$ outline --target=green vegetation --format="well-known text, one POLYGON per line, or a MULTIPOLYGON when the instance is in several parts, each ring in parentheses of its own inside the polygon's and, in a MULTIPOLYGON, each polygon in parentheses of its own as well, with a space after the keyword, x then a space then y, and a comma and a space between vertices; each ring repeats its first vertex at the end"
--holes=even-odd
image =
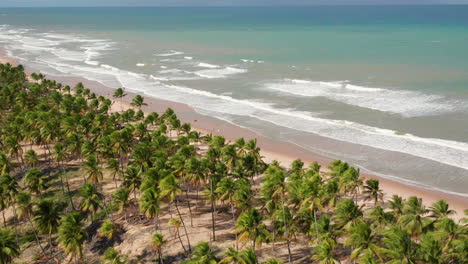
POLYGON ((111 112, 112 100, 96 95, 79 83, 74 89, 46 79, 44 75, 32 74, 33 82, 28 82, 23 67, 0 65, 0 209, 2 215, 0 234, 0 263, 33 263, 36 259, 43 263, 249 263, 468 263, 468 232, 467 219, 456 222, 450 217, 455 213, 443 199, 426 209, 420 198, 412 197, 406 200, 396 195, 386 202, 378 180, 363 180, 356 169, 341 161, 334 161, 324 170, 316 162, 307 167, 299 160, 294 161, 288 169, 275 162, 265 164, 255 140, 228 142, 221 136, 202 135, 192 130, 190 124, 182 124, 173 110, 168 109, 163 113, 143 113, 144 97, 136 96, 132 102, 133 108, 124 111, 125 90, 117 89, 113 97, 119 100, 121 111, 111 112), (129 229, 145 231, 132 237, 145 254, 135 255, 121 249, 129 229), (198 232, 202 225, 209 228, 205 235, 198 232), (142 234, 147 235, 147 240, 140 240, 142 234))

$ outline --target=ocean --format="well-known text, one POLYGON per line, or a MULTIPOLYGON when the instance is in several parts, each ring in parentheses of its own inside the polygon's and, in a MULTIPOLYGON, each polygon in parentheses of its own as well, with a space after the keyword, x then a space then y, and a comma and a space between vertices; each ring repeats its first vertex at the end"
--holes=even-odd
POLYGON ((31 67, 51 76, 80 76, 113 88, 121 87, 148 96, 188 104, 198 112, 244 127, 270 138, 291 143, 308 150, 331 158, 342 159, 380 176, 423 187, 468 196, 468 15, 468 6, 313 6, 309 7, 234 7, 68 8, 21 8, 0 9, 0 44, 10 56, 31 67))

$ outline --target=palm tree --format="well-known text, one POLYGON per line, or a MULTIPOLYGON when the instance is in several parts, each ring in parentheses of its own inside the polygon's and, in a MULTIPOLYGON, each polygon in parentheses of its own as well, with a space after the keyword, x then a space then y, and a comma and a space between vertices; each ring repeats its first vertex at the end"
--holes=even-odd
POLYGON ((163 245, 167 242, 164 238, 164 236, 160 233, 156 233, 152 235, 151 244, 154 251, 158 254, 159 263, 162 264, 163 264, 163 258, 162 249, 163 245))
POLYGON ((442 246, 439 240, 435 237, 434 233, 429 233, 424 235, 423 236, 420 244, 419 253, 419 259, 425 263, 430 264, 440 264, 444 263, 442 246))
POLYGON ((21 252, 20 251, 20 246, 17 244, 15 236, 13 231, 8 229, 0 229, 0 264, 9 264, 13 262, 13 259, 19 256, 21 252))
POLYGON ((100 228, 98 229, 98 233, 100 237, 103 237, 109 240, 113 240, 114 238, 121 230, 119 227, 110 220, 108 219, 106 219, 102 224, 100 228))
POLYGON ((377 204, 378 200, 383 200, 383 193, 381 189, 379 187, 379 181, 375 179, 370 179, 366 181, 366 185, 364 186, 364 190, 363 192, 365 201, 366 200, 373 200, 375 205, 377 204))
POLYGON ((84 183, 79 192, 79 197, 82 199, 79 206, 80 210, 86 213, 90 213, 92 217, 102 206, 102 198, 103 198, 102 194, 98 192, 96 188, 93 185, 84 183))
POLYGON ((238 219, 235 226, 235 233, 239 234, 238 240, 244 245, 250 240, 252 243, 252 247, 255 252, 256 245, 260 246, 264 242, 268 242, 270 235, 263 221, 262 215, 254 208, 253 208, 241 214, 238 219))
POLYGON ((159 195, 156 189, 152 188, 153 189, 146 189, 142 194, 140 200, 140 211, 145 214, 148 218, 154 218, 154 222, 156 229, 158 224, 157 220, 160 210, 159 203, 160 205, 159 195))
POLYGON ((140 95, 136 95, 133 99, 131 105, 140 109, 142 106, 146 106, 148 104, 144 103, 144 97, 143 97, 140 95))
POLYGON ((340 263, 340 262, 335 252, 335 248, 333 244, 331 244, 326 241, 315 247, 312 251, 313 255, 311 256, 312 260, 316 260, 321 264, 335 264, 340 263))
POLYGON ((182 191, 179 186, 179 182, 172 173, 171 173, 161 180, 160 184, 161 196, 162 197, 166 198, 169 203, 174 203, 176 209, 181 223, 184 230, 186 236, 189 249, 191 252, 191 248, 190 241, 186 227, 179 209, 177 196, 182 193, 182 191))
POLYGON ((347 227, 351 224, 355 224, 360 222, 361 221, 362 213, 361 209, 355 204, 353 200, 346 199, 339 202, 335 211, 336 215, 333 218, 335 221, 337 228, 340 229, 346 227, 347 227))
POLYGON ((49 242, 52 247, 52 234, 56 233, 58 228, 60 219, 62 212, 62 206, 57 203, 47 199, 43 199, 38 203, 34 212, 34 221, 40 232, 49 236, 49 242))
POLYGON ((58 236, 57 240, 62 248, 66 254, 70 256, 70 261, 74 260, 78 263, 83 263, 83 245, 86 240, 87 234, 84 227, 80 213, 74 212, 66 215, 61 221, 60 226, 58 232, 58 236))
POLYGON ((89 154, 83 162, 83 168, 85 172, 84 176, 85 175, 90 183, 99 183, 99 181, 103 179, 103 173, 99 165, 99 162, 97 158, 94 154, 89 154))
POLYGON ((18 211, 18 215, 20 219, 27 219, 29 222, 33 231, 36 241, 42 252, 44 256, 46 255, 45 251, 40 242, 39 239, 36 228, 31 220, 31 218, 33 215, 33 204, 31 200, 31 195, 27 192, 19 192, 17 196, 18 211))
POLYGON ((385 233, 385 237, 383 238, 383 242, 386 247, 381 249, 382 253, 385 257, 390 259, 391 261, 386 263, 407 263, 409 264, 416 263, 417 255, 417 246, 411 239, 410 235, 405 231, 397 227, 393 227, 385 233))
POLYGON ((403 210, 405 202, 401 197, 397 195, 393 195, 392 197, 393 198, 389 200, 389 206, 387 207, 393 211, 391 211, 397 220, 403 214, 403 210))
POLYGON ((436 202, 432 204, 432 205, 429 209, 430 214, 429 217, 439 220, 445 217, 447 217, 456 213, 456 211, 449 209, 449 207, 448 203, 444 200, 440 200, 436 202))
POLYGON ((25 174, 24 181, 25 185, 27 186, 30 191, 37 194, 41 194, 42 191, 46 189, 46 185, 43 174, 36 168, 32 168, 25 174))
MULTIPOLYGON (((118 189, 112 194, 113 198, 112 202, 117 206, 117 213, 121 214, 121 213, 125 212, 125 209, 129 203, 129 195, 130 193, 128 189, 123 187, 118 189)), ((126 221, 126 213, 124 213, 124 218, 126 221)))
POLYGON ((113 97, 117 99, 117 98, 120 99, 121 111, 122 113, 123 111, 123 96, 124 98, 127 94, 125 93, 125 89, 123 88, 117 88, 114 93, 113 96, 113 97))
POLYGON ((354 249, 349 260, 353 261, 361 257, 368 252, 375 258, 379 258, 380 262, 382 262, 379 245, 379 240, 378 236, 368 223, 362 222, 350 228, 350 234, 346 243, 348 246, 352 246, 354 249))
POLYGON ((28 150, 25 154, 25 164, 29 166, 35 166, 39 161, 38 157, 35 151, 31 149, 32 150, 28 150))
MULTIPOLYGON (((124 260, 122 260, 122 257, 120 253, 112 247, 110 247, 106 249, 102 258, 103 259, 105 264, 124 264, 127 262, 124 260)), ((125 257, 124 259, 126 259, 125 257)))
POLYGON ((135 201, 136 200, 137 200, 136 194, 137 194, 136 190, 140 188, 141 182, 142 181, 141 176, 141 172, 143 172, 135 167, 131 166, 127 168, 125 172, 123 186, 127 187, 128 189, 133 191, 135 201))
POLYGON ((244 264, 244 260, 241 253, 232 247, 229 247, 227 251, 223 254, 225 254, 225 257, 218 263, 221 264, 244 264))
POLYGON ((8 174, 5 174, 0 176, 0 189, 2 189, 0 192, 2 195, 2 200, 8 204, 9 205, 13 206, 13 210, 15 225, 15 229, 17 222, 16 209, 15 207, 17 195, 19 191, 20 187, 16 181, 12 176, 8 174))
POLYGON ((178 238, 179 241, 185 253, 187 251, 183 242, 181 238, 179 230, 180 230, 180 227, 182 224, 180 220, 175 218, 171 218, 169 221, 169 225, 174 228, 174 238, 178 238))
POLYGON ((123 177, 124 174, 123 171, 122 171, 118 160, 112 158, 107 161, 107 168, 110 172, 112 176, 113 180, 117 189, 118 186, 117 183, 117 176, 122 177, 123 177))
POLYGON ((421 234, 429 223, 429 221, 424 216, 428 211, 422 203, 422 199, 413 196, 409 198, 405 205, 403 209, 404 215, 400 217, 399 222, 402 227, 406 230, 413 236, 417 236, 421 234))
POLYGON ((217 249, 213 249, 207 242, 201 241, 195 246, 192 254, 191 255, 191 259, 188 260, 181 263, 188 264, 192 263, 209 264, 216 264, 218 263, 218 259, 216 255, 218 251, 217 249))
POLYGON ((8 158, 6 154, 1 150, 0 151, 0 174, 9 173, 13 166, 11 162, 8 158))
POLYGON ((453 248, 454 248, 453 243, 454 240, 461 239, 466 241, 467 236, 468 232, 467 228, 456 224, 454 220, 446 217, 441 219, 435 224, 436 230, 435 234, 443 243, 443 251, 446 252, 453 248))
POLYGON ((255 253, 251 247, 248 247, 247 249, 240 251, 238 251, 231 247, 230 248, 229 246, 228 251, 224 252, 225 256, 219 263, 220 264, 257 264, 259 263, 257 257, 255 253))

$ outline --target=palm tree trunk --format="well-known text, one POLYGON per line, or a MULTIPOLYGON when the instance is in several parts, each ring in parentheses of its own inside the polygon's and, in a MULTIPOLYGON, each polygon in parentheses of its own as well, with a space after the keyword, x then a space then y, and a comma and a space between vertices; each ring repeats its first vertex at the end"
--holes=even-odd
POLYGON ((4 226, 6 229, 7 226, 6 225, 5 210, 2 210, 3 220, 4 226))
MULTIPOLYGON (((234 225, 235 225, 236 222, 234 208, 233 203, 231 203, 231 212, 234 225)), ((238 249, 238 236, 237 232, 233 232, 235 233, 235 245, 237 251, 238 249)))
POLYGON ((182 247, 184 251, 184 252, 188 252, 187 251, 181 238, 179 230, 177 228, 177 230, 176 234, 182 247))
POLYGON ((188 193, 189 186, 186 182, 187 188, 187 190, 185 192, 187 201, 188 209, 189 207, 190 220, 190 224, 192 228, 193 226, 193 219, 191 207, 189 198, 188 193))
POLYGON ((285 227, 285 232, 287 241, 288 253, 288 263, 291 264, 291 258, 290 241, 289 236, 288 223, 286 222, 285 209, 284 196, 284 192, 282 196, 282 201, 283 219, 285 227))
POLYGON ((213 237, 213 241, 216 241, 215 226, 215 207, 213 195, 213 181, 211 178, 210 181, 211 189, 210 187, 211 196, 210 194, 211 202, 212 220, 212 227, 213 237))
POLYGON ((42 246, 39 240, 38 235, 36 231, 36 229, 33 223, 29 217, 28 220, 29 221, 31 226, 32 226, 32 228, 36 241, 42 252, 45 257, 47 255, 44 248, 42 246))
POLYGON ((292 255, 290 245, 290 240, 288 237, 287 241, 288 257, 288 263, 291 264, 292 262, 292 255))
POLYGON ((162 251, 161 253, 162 249, 160 249, 159 251, 158 249, 158 253, 159 263, 162 264, 163 264, 162 251))
MULTIPOLYGON (((189 236, 184 222, 181 214, 178 207, 177 197, 175 200, 175 206, 180 219, 186 236, 188 244, 189 250, 191 253, 191 246, 189 236)), ((180 234, 179 237, 180 239, 180 234)))

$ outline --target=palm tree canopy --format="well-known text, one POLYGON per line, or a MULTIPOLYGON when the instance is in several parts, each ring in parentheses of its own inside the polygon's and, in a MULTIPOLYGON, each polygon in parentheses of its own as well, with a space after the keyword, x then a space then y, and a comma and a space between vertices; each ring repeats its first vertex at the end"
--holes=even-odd
POLYGON ((0 229, 0 264, 7 264, 12 263, 12 260, 20 255, 20 248, 18 244, 16 243, 16 239, 13 231, 8 229, 0 229))

